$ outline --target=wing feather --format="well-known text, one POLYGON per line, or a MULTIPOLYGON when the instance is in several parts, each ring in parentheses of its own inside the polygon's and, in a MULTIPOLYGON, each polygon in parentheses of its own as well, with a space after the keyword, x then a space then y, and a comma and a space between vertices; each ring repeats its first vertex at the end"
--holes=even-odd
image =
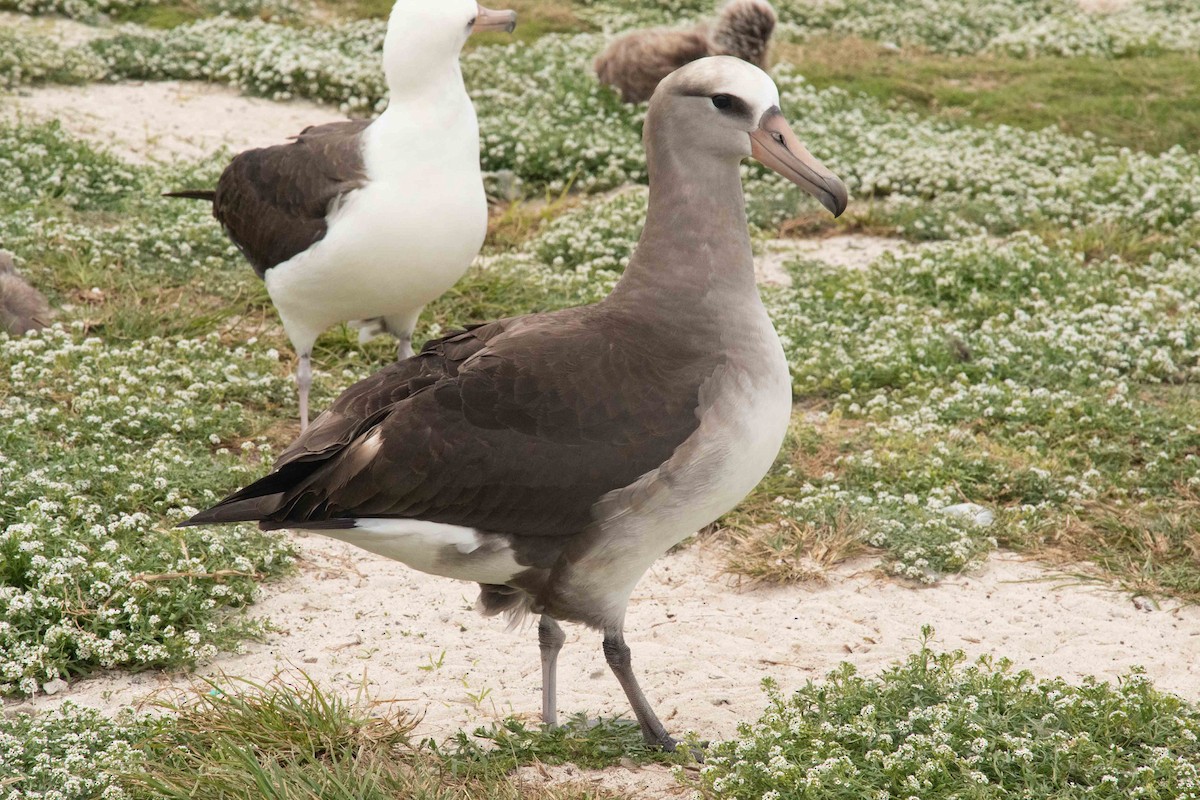
POLYGON ((392 365, 347 390, 282 456, 271 474, 194 519, 193 524, 254 519, 276 527, 301 527, 363 517, 413 518, 523 536, 558 536, 581 532, 591 523, 593 506, 607 493, 630 485, 662 464, 699 426, 700 388, 719 363, 708 354, 665 352, 647 344, 635 321, 617 325, 596 324, 599 305, 495 323, 432 342, 417 357, 392 365))
POLYGON ((271 268, 290 259, 324 237, 327 231, 326 216, 331 205, 345 195, 364 185, 367 179, 362 151, 362 134, 369 125, 369 121, 348 121, 308 127, 291 143, 243 152, 234 158, 219 180, 213 203, 213 213, 261 277, 271 268))

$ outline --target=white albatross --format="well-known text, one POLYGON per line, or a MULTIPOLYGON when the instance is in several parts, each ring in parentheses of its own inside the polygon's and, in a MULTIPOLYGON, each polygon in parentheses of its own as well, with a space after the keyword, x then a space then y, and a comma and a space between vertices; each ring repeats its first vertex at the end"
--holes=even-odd
POLYGON ((399 340, 399 358, 412 356, 411 336, 422 308, 452 287, 467 270, 482 245, 487 230, 487 206, 480 167, 478 121, 463 80, 458 56, 471 32, 514 29, 515 12, 488 10, 472 0, 397 0, 390 15, 383 50, 383 62, 389 93, 388 108, 374 121, 345 121, 307 128, 292 143, 242 152, 225 169, 214 191, 175 191, 167 196, 211 200, 215 217, 261 276, 299 358, 297 377, 302 431, 307 428, 312 348, 321 332, 341 322, 352 322, 368 333, 389 332, 399 340))

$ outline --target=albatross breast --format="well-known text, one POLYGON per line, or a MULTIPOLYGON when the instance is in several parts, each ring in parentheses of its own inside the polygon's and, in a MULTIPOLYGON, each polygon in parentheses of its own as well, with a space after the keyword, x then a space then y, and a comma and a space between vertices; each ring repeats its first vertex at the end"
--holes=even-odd
POLYGON ((376 181, 344 198, 330 219, 326 237, 311 248, 268 272, 265 279, 272 298, 284 319, 317 327, 319 331, 344 320, 390 315, 399 307, 419 309, 452 287, 481 246, 487 227, 486 200, 476 175, 474 182, 443 179, 435 191, 411 192, 412 183, 405 182, 406 191, 391 181, 376 181))
POLYGON ((596 525, 569 553, 551 579, 545 597, 552 616, 557 608, 568 619, 580 619, 580 609, 589 609, 584 621, 603 628, 620 618, 633 588, 649 566, 670 548, 733 509, 753 489, 774 463, 790 422, 792 394, 789 370, 782 346, 760 302, 750 314, 745 347, 737 349, 700 389, 699 425, 666 462, 629 485, 605 495, 593 509, 596 525))

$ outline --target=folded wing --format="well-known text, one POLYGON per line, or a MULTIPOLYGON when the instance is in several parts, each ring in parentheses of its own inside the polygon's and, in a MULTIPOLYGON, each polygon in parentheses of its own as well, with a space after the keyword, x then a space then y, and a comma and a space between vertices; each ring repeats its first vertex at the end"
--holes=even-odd
POLYGON ((370 121, 348 121, 308 127, 292 143, 244 152, 235 157, 220 178, 213 202, 213 213, 261 277, 271 268, 292 258, 324 237, 327 230, 326 217, 331 205, 350 192, 364 185, 367 179, 362 152, 362 136, 370 121))
POLYGON ((567 535, 586 529, 595 503, 610 491, 623 488, 662 464, 697 429, 701 387, 715 365, 701 354, 668 353, 636 324, 597 324, 590 316, 605 313, 597 306, 499 322, 433 341, 417 357, 391 366, 352 387, 285 452, 271 474, 191 520, 189 524, 257 520, 269 527, 335 527, 361 517, 413 518, 515 535, 542 536, 567 535))

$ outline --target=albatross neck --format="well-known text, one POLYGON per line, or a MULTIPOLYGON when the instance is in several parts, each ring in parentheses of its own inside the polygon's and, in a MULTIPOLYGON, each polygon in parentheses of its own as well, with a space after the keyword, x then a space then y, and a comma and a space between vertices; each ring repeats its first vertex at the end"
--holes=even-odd
POLYGON ((392 102, 440 104, 465 98, 467 94, 460 64, 457 57, 450 59, 445 58, 420 62, 413 59, 411 54, 395 55, 389 52, 384 61, 385 75, 389 96, 392 102))
POLYGON ((682 305, 695 309, 716 305, 726 306, 739 297, 759 302, 738 160, 714 158, 692 152, 678 152, 666 147, 655 147, 648 141, 650 196, 646 222, 636 250, 610 299, 619 303, 650 295, 658 305, 682 305))
POLYGON ((474 108, 466 91, 457 61, 439 70, 428 69, 422 80, 414 80, 412 75, 402 82, 389 80, 392 90, 387 107, 368 129, 366 152, 367 169, 371 175, 409 181, 432 180, 434 186, 458 186, 477 183, 481 195, 478 122, 474 108))

